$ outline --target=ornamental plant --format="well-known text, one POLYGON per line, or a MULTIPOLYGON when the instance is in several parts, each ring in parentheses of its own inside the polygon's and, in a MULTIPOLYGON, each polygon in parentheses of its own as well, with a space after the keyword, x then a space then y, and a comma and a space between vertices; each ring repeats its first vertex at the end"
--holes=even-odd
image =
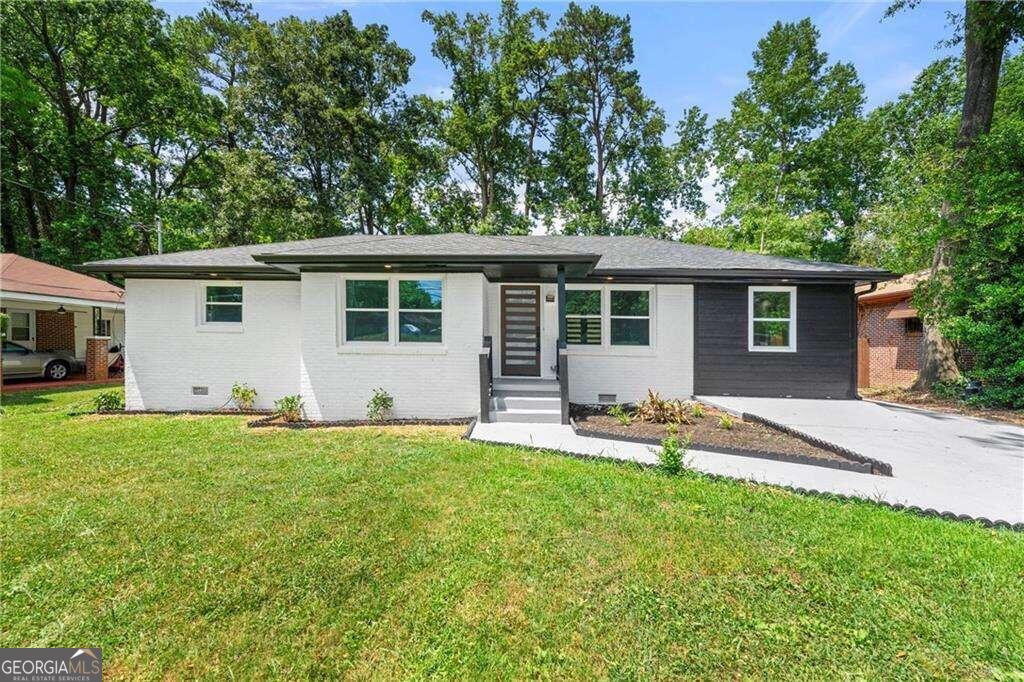
POLYGON ((620 405, 616 404, 609 407, 607 411, 608 415, 614 418, 623 426, 628 426, 631 422, 632 418, 628 412, 620 405))
POLYGON ((394 402, 394 398, 384 389, 380 387, 375 389, 367 405, 367 412, 368 418, 372 421, 384 421, 390 414, 393 408, 394 402))
POLYGON ((298 395, 289 395, 275 401, 275 407, 276 413, 284 422, 296 422, 301 420, 303 404, 301 397, 298 395))
POLYGON ((236 383, 232 386, 231 393, 231 397, 236 406, 240 410, 245 411, 252 410, 257 396, 257 390, 244 383, 236 383))

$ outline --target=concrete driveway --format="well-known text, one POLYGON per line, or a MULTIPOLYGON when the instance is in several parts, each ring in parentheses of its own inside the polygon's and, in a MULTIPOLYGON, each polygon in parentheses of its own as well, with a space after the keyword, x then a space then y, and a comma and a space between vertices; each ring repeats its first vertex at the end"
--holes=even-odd
POLYGON ((767 418, 892 465, 893 477, 853 475, 812 467, 791 481, 777 481, 794 485, 958 514, 1015 524, 1024 523, 1024 427, 871 401, 752 398, 709 396, 698 399, 737 413, 747 412, 767 418))

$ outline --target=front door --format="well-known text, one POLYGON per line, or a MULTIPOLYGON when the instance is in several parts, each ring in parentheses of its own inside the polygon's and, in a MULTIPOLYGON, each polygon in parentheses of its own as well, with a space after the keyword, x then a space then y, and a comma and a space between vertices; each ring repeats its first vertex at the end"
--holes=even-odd
POLYGON ((540 376, 540 286, 506 285, 501 287, 501 341, 502 374, 508 376, 540 376))

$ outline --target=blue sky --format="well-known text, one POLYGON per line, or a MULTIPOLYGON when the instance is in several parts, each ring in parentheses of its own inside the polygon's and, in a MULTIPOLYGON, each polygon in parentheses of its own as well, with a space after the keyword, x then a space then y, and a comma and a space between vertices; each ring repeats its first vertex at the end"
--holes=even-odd
MULTIPOLYGON (((728 114, 731 98, 743 87, 755 45, 776 20, 793 21, 810 16, 821 33, 821 46, 833 60, 852 61, 866 87, 868 109, 885 102, 908 87, 916 74, 930 62, 952 51, 936 45, 950 35, 946 13, 962 9, 962 3, 929 2, 885 20, 881 19, 888 2, 730 2, 602 2, 602 9, 631 17, 638 72, 645 92, 656 100, 674 122, 686 107, 698 104, 713 119, 728 114)), ((388 25, 395 41, 415 54, 409 91, 442 95, 450 77, 429 51, 433 34, 420 18, 422 10, 468 12, 495 11, 496 3, 460 2, 338 2, 289 0, 253 3, 259 15, 269 21, 293 14, 303 18, 318 18, 347 9, 358 23, 382 23, 388 25)), ((155 3, 172 15, 196 13, 205 3, 191 0, 165 0, 155 3)), ((532 3, 520 0, 522 8, 535 4, 557 19, 568 3, 557 2, 532 3)))

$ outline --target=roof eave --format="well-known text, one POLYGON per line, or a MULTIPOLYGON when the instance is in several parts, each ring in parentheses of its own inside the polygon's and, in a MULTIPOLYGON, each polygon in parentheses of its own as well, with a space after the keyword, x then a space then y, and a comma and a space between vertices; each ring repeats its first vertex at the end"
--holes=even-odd
POLYGON ((837 271, 763 269, 693 268, 611 269, 602 269, 598 268, 593 271, 592 276, 599 277, 646 277, 669 278, 741 281, 753 279, 770 279, 784 281, 824 280, 842 282, 873 282, 897 279, 899 275, 883 270, 837 271))

